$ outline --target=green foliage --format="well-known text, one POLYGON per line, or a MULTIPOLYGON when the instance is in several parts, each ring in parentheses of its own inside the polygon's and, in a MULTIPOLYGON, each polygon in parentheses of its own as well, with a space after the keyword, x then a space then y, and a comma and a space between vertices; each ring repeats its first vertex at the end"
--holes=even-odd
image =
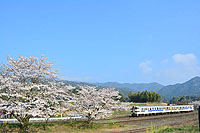
MULTIPOLYGON (((52 123, 30 123, 28 124, 29 128, 28 132, 51 132, 51 130, 56 128, 59 127, 65 127, 65 130, 66 128, 68 132, 80 132, 103 129, 108 129, 113 128, 124 127, 124 126, 119 124, 119 123, 112 122, 104 124, 99 123, 95 123, 93 122, 89 124, 88 125, 87 121, 78 121, 71 119, 67 121, 63 121, 52 123), (44 128, 45 125, 45 130, 44 128)), ((2 123, 4 124, 0 124, 0 132, 20 132, 20 124, 10 124, 2 123)))
POLYGON ((112 116, 119 115, 130 115, 130 111, 117 111, 113 112, 112 116))
POLYGON ((151 92, 145 91, 141 92, 135 92, 137 93, 130 92, 128 96, 131 102, 160 102, 161 101, 161 97, 157 92, 149 91, 151 92))
POLYGON ((170 101, 171 104, 175 104, 182 105, 190 103, 188 102, 196 101, 200 101, 200 96, 176 96, 178 97, 173 97, 170 101))
POLYGON ((111 128, 118 127, 123 127, 125 126, 118 124, 120 123, 111 122, 109 124, 108 122, 108 126, 111 128))
POLYGON ((198 133, 199 131, 199 129, 197 125, 188 126, 178 127, 172 127, 166 126, 158 127, 154 126, 151 122, 151 124, 150 128, 146 128, 146 133, 171 133, 184 132, 184 133, 186 132, 190 133, 188 132, 193 133, 198 133))

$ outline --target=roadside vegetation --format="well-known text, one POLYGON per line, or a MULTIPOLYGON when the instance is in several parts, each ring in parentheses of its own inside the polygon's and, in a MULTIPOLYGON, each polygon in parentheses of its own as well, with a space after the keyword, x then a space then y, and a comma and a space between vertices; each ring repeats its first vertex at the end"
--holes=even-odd
MULTIPOLYGON (((70 120, 68 121, 59 122, 51 123, 29 123, 29 132, 37 132, 41 133, 50 132, 94 132, 98 130, 114 129, 119 128, 123 128, 124 126, 117 123, 110 122, 105 124, 97 123, 90 123, 89 125, 87 121, 82 121, 70 120)), ((9 124, 3 123, 5 124, 0 124, 0 132, 20 132, 21 125, 19 124, 9 124)))
POLYGON ((128 105, 130 106, 166 106, 168 104, 166 103, 160 103, 156 102, 150 103, 152 102, 142 103, 135 103, 133 102, 128 105))
POLYGON ((192 103, 190 102, 196 101, 200 101, 200 96, 176 96, 178 97, 173 97, 170 101, 171 104, 179 104, 177 105, 192 103))
POLYGON ((182 132, 187 133, 187 132, 190 133, 199 133, 199 129, 197 125, 187 125, 180 127, 172 127, 168 126, 158 127, 154 126, 151 124, 150 128, 148 128, 146 129, 146 133, 184 133, 182 132))

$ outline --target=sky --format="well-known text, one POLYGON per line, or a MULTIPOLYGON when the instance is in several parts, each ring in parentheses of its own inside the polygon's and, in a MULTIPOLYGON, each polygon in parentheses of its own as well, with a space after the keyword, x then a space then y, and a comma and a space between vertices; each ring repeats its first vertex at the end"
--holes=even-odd
POLYGON ((6 63, 6 57, 9 56, 17 59, 19 56, 36 57, 44 56, 48 57, 48 61, 55 63, 55 68, 59 70, 59 78, 73 81, 92 82, 109 82, 132 83, 142 83, 157 82, 164 85, 179 83, 184 82, 196 76, 200 76, 200 6, 200 0, 169 0, 167 1, 155 0, 77 0, 24 0, 0 0, 0 64, 6 63))

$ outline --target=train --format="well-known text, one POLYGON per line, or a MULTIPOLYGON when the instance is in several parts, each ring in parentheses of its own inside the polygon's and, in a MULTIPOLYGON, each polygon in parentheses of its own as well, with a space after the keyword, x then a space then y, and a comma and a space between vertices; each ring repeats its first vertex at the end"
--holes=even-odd
POLYGON ((172 113, 190 112, 194 111, 194 106, 192 105, 170 105, 166 106, 133 106, 131 110, 131 115, 134 116, 149 115, 163 114, 172 113))

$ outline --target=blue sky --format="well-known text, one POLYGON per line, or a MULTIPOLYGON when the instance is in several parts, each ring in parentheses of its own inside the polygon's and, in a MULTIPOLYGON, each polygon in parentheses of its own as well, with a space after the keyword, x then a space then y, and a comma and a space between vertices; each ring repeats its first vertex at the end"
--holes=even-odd
POLYGON ((59 69, 60 78, 70 80, 90 82, 105 82, 112 81, 124 83, 124 82, 135 83, 157 82, 165 85, 179 82, 183 82, 195 76, 200 76, 200 7, 200 0, 170 0, 166 1, 156 0, 101 0, 97 1, 91 0, 58 0, 54 1, 48 0, 18 0, 0 1, 0 64, 6 63, 6 57, 9 56, 17 58, 19 55, 28 56, 39 56, 44 55, 50 59, 48 60, 56 63, 55 68, 59 69))

